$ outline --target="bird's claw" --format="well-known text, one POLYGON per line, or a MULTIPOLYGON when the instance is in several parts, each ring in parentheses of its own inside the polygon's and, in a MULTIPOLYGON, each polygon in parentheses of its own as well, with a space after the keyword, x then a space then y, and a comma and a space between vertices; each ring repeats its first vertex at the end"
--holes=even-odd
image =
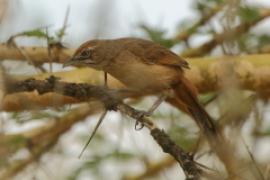
POLYGON ((138 131, 142 129, 143 129, 144 125, 144 124, 140 122, 137 120, 136 119, 135 126, 135 130, 138 131), (139 127, 139 125, 140 125, 140 126, 139 127))
POLYGON ((152 116, 150 115, 152 114, 147 111, 140 111, 138 114, 136 119, 144 119, 142 118, 147 117, 152 116))
POLYGON ((143 129, 144 125, 145 124, 141 121, 139 120, 143 119, 143 117, 152 115, 150 113, 145 111, 141 111, 138 115, 136 119, 137 119, 135 125, 135 130, 138 131, 142 129, 143 129))

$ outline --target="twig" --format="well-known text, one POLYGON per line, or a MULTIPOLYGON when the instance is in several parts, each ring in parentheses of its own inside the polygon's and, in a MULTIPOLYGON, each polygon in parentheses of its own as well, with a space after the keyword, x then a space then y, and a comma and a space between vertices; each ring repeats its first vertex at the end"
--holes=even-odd
POLYGON ((199 20, 186 30, 181 32, 175 36, 177 37, 173 38, 178 41, 187 41, 190 36, 197 32, 197 29, 205 24, 219 12, 223 9, 224 5, 225 4, 220 5, 220 4, 215 7, 211 8, 208 13, 200 18, 199 20))
POLYGON ((141 116, 144 112, 139 111, 125 104, 122 103, 117 106, 118 110, 124 114, 125 114, 135 119, 140 122, 146 127, 150 130, 152 136, 159 145, 160 145, 164 152, 169 153, 180 165, 184 171, 186 178, 191 180, 200 179, 200 178, 202 171, 196 166, 192 156, 191 156, 187 153, 180 147, 174 143, 164 131, 159 129, 152 121, 149 117, 141 116))
POLYGON ((30 57, 24 50, 24 49, 18 46, 14 39, 17 36, 14 36, 9 39, 7 44, 13 47, 15 47, 16 50, 26 59, 28 63, 34 67, 38 68, 38 70, 39 68, 41 72, 45 72, 41 65, 39 65, 33 61, 30 57))
POLYGON ((267 180, 265 179, 263 174, 258 166, 258 165, 253 155, 245 141, 243 137, 241 136, 240 135, 243 144, 244 144, 245 147, 248 153, 248 154, 250 157, 253 163, 253 164, 255 167, 260 177, 260 180, 267 180))
POLYGON ((63 35, 64 37, 67 26, 69 16, 70 12, 70 6, 68 6, 66 12, 65 17, 62 28, 60 29, 59 36, 59 42, 62 43, 63 35))
POLYGON ((260 11, 260 15, 256 20, 245 22, 232 29, 230 32, 225 32, 218 34, 215 35, 212 40, 209 41, 200 46, 200 47, 189 49, 180 54, 182 55, 180 56, 187 57, 193 57, 202 56, 208 53, 213 49, 219 44, 222 44, 228 37, 228 35, 232 35, 231 36, 230 38, 234 38, 238 36, 240 34, 242 34, 246 32, 255 25, 260 22, 266 18, 270 16, 270 10, 268 9, 264 9, 260 11))
POLYGON ((49 60, 50 61, 49 64, 49 72, 52 73, 53 71, 52 63, 53 61, 51 53, 51 45, 50 41, 49 36, 48 28, 46 28, 46 35, 47 49, 49 60))
POLYGON ((202 172, 194 162, 193 157, 193 156, 188 154, 182 149, 173 142, 164 131, 159 130, 161 129, 156 128, 151 131, 151 134, 159 145, 162 147, 163 151, 172 155, 180 165, 184 171, 185 175, 186 175, 186 179, 200 179, 201 174, 202 172))

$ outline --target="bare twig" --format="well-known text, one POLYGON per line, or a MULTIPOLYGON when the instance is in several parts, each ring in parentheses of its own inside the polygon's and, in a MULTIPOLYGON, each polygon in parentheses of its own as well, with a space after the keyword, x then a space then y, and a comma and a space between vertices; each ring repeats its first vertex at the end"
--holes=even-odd
POLYGON ((50 41, 49 36, 48 28, 46 28, 46 36, 47 34, 46 39, 47 45, 47 49, 49 60, 50 61, 49 64, 49 72, 52 73, 53 71, 52 63, 53 61, 51 53, 51 45, 50 41))
POLYGON ((62 40, 65 34, 66 28, 69 26, 67 25, 70 12, 70 6, 68 6, 66 12, 65 17, 62 28, 60 29, 59 33, 58 37, 59 35, 59 42, 62 43, 62 40))
POLYGON ((13 37, 12 37, 9 39, 7 44, 13 47, 15 47, 15 50, 16 48, 18 52, 26 59, 28 63, 34 67, 36 67, 42 71, 40 72, 45 72, 43 68, 41 68, 43 67, 39 65, 33 61, 27 53, 28 52, 25 52, 23 48, 19 47, 15 41, 15 37, 17 37, 15 36, 13 37))
MULTIPOLYGON (((31 59, 31 60, 35 62, 35 64, 41 64, 50 62, 50 59, 48 55, 48 51, 46 47, 31 47, 19 46, 19 48, 23 50, 31 59)), ((27 60, 27 58, 16 49, 9 46, 5 43, 1 43, 3 44, 0 44, 0 60, 8 59, 21 60, 27 60)), ((53 58, 54 62, 63 62, 69 58, 74 53, 74 49, 66 49, 62 48, 60 49, 55 46, 54 45, 51 49, 51 55, 53 58)))
POLYGON ((252 161, 254 166, 255 166, 256 169, 258 173, 260 180, 266 180, 262 172, 261 173, 261 169, 259 168, 257 163, 254 157, 254 156, 250 150, 248 146, 242 136, 241 137, 242 143, 243 143, 252 161))

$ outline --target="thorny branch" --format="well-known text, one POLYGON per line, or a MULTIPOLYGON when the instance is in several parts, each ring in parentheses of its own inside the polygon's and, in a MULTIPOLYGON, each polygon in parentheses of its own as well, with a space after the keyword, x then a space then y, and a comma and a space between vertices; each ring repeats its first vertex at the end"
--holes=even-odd
POLYGON ((73 97, 77 99, 84 100, 86 101, 92 98, 96 99, 101 101, 107 109, 112 110, 118 110, 124 114, 132 118, 137 120, 150 130, 151 135, 159 145, 160 145, 164 152, 169 153, 180 165, 184 171, 186 175, 187 179, 194 180, 200 179, 202 171, 198 168, 191 155, 183 150, 183 149, 174 143, 170 138, 164 131, 159 129, 152 121, 150 117, 145 116, 143 111, 139 111, 124 103, 119 99, 114 97, 115 94, 117 98, 117 91, 109 89, 102 87, 81 83, 82 84, 60 82, 58 79, 52 76, 44 81, 40 80, 30 79, 22 81, 9 81, 5 83, 7 92, 12 93, 26 91, 31 91, 36 90, 40 94, 51 92, 54 92, 73 97))

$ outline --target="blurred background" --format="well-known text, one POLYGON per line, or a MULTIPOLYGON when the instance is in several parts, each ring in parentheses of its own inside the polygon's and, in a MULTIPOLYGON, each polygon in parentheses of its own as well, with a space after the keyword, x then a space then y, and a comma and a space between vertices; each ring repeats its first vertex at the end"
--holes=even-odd
MULTIPOLYGON (((175 0, 86 0, 0 0, 0 42, 5 43, 11 38, 19 46, 47 47, 48 43, 59 43, 67 48, 75 48, 87 40, 98 38, 116 38, 129 36, 150 39, 171 49, 176 53, 184 56, 188 59, 192 57, 216 57, 228 55, 244 55, 270 53, 270 12, 270 0, 196 0, 183 1, 175 0), (227 31, 226 38, 215 41, 215 46, 207 49, 207 43, 215 39, 216 35, 227 31), (238 27, 240 31, 232 31, 238 27)), ((9 112, 2 111, 0 115, 0 178, 24 180, 32 179, 43 180, 56 180, 63 179, 76 180, 109 179, 113 180, 124 179, 162 179, 166 180, 185 179, 184 175, 178 164, 164 154, 159 146, 154 142, 147 129, 138 131, 134 130, 134 122, 116 112, 109 113, 94 139, 90 144, 80 160, 78 156, 94 127, 100 114, 88 116, 75 123, 54 140, 58 141, 43 151, 41 156, 32 156, 29 147, 25 140, 17 137, 18 135, 41 131, 43 126, 52 121, 56 121, 79 106, 77 105, 66 105, 60 107, 25 110, 16 110, 9 112)), ((265 177, 269 177, 270 147, 270 109, 268 101, 269 94, 258 95, 242 89, 230 78, 231 82, 221 91, 204 91, 200 97, 201 101, 207 105, 207 109, 215 118, 220 120, 231 134, 239 140, 241 146, 238 150, 245 162, 252 164, 252 168, 258 167, 260 173, 265 177), (226 115, 224 119, 220 118, 222 114, 226 115)), ((165 130, 180 146, 189 151, 194 150, 200 136, 194 122, 186 115, 164 102, 153 115, 156 123, 165 130)), ((0 52, 1 66, 6 72, 15 76, 34 76, 46 72, 63 71, 62 66, 57 63, 45 63, 40 67, 33 66, 26 61, 12 61, 7 57, 3 58, 0 52)), ((205 144, 197 152, 195 160, 223 173, 222 165, 211 154, 205 144)), ((140 109, 146 109, 151 106, 156 97, 146 97, 141 99, 136 99, 132 104, 140 109)), ((73 70, 73 68, 68 68, 64 71, 73 70)))
POLYGON ((103 0, 99 1, 92 0, 86 1, 81 0, 77 1, 69 1, 63 0, 55 2, 56 1, 29 1, 8 1, 9 6, 4 9, 6 17, 1 24, 1 39, 2 41, 17 33, 31 29, 40 28, 48 26, 51 32, 62 27, 67 9, 70 8, 70 12, 68 20, 68 36, 65 37, 65 42, 71 46, 76 47, 87 39, 96 38, 112 38, 130 36, 141 36, 144 34, 140 27, 140 25, 146 24, 166 30, 166 34, 171 34, 176 31, 181 19, 192 18, 196 19, 196 13, 192 12, 192 1, 189 1, 180 3, 175 0, 171 0, 167 2, 162 1, 158 2, 151 0, 146 2, 138 0, 126 1, 122 0, 110 1, 103 0))

